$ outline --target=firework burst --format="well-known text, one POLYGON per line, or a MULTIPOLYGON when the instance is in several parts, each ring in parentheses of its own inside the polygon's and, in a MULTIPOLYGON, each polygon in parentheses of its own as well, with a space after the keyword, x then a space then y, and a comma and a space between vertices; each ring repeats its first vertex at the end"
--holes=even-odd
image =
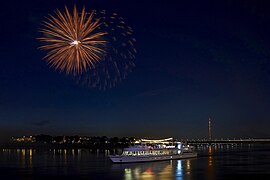
POLYGON ((77 75, 87 71, 94 68, 97 63, 106 55, 105 47, 107 42, 104 37, 107 33, 99 28, 101 24, 99 19, 94 18, 94 12, 90 13, 86 13, 84 7, 81 13, 78 13, 76 6, 74 5, 73 14, 65 7, 65 12, 61 12, 56 9, 55 16, 49 15, 49 18, 44 22, 43 27, 40 31, 45 35, 38 39, 46 45, 41 46, 40 49, 48 51, 46 56, 44 57, 47 61, 50 66, 67 74, 77 75))
POLYGON ((136 41, 133 35, 133 29, 124 22, 124 18, 115 13, 108 13, 105 10, 101 11, 93 11, 96 17, 99 17, 101 24, 99 28, 103 30, 108 33, 104 37, 107 43, 105 49, 106 53, 101 60, 96 66, 95 68, 77 77, 77 81, 79 84, 86 85, 90 87, 97 88, 103 90, 114 87, 117 83, 122 82, 123 79, 126 79, 129 73, 132 72, 135 65, 134 61, 136 52, 135 45, 136 41))

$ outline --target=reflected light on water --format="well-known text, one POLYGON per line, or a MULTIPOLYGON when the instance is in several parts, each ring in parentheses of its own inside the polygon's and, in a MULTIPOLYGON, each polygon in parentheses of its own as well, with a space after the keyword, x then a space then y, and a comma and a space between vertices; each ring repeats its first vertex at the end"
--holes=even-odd
POLYGON ((183 171, 182 164, 182 160, 178 160, 177 162, 176 173, 176 179, 179 180, 183 180, 183 171))
POLYGON ((213 163, 212 160, 212 156, 209 156, 208 159, 208 167, 210 167, 214 164, 211 163, 213 163))
POLYGON ((139 168, 135 168, 134 170, 134 174, 136 179, 140 177, 140 173, 141 173, 139 168))
POLYGON ((169 176, 170 178, 173 172, 173 168, 171 164, 166 164, 165 168, 164 166, 164 163, 161 167, 163 166, 164 168, 161 168, 160 170, 160 166, 156 166, 152 164, 148 164, 150 166, 145 166, 146 164, 142 164, 132 168, 125 168, 124 171, 124 178, 125 180, 140 179, 154 180, 157 179, 168 179, 169 176))
MULTIPOLYGON (((16 149, 17 162, 20 167, 23 168, 28 168, 32 169, 33 165, 33 149, 16 149)), ((6 151, 10 153, 10 149, 9 151, 6 151)))
POLYGON ((32 160, 33 157, 33 150, 31 149, 29 149, 29 165, 31 169, 32 167, 33 158, 32 160))
POLYGON ((189 158, 187 161, 186 159, 186 163, 187 167, 186 165, 187 175, 189 175, 191 174, 191 164, 189 158))
POLYGON ((67 150, 65 148, 63 151, 64 159, 68 158, 67 157, 67 150))
POLYGON ((63 152, 64 160, 64 164, 67 165, 67 149, 64 149, 63 152))
POLYGON ((78 149, 78 159, 81 159, 81 149, 78 149))
POLYGON ((21 149, 20 151, 21 151, 20 155, 21 153, 20 161, 21 167, 25 168, 26 161, 25 160, 26 154, 25 153, 25 149, 21 149))
POLYGON ((75 154, 75 150, 73 148, 72 150, 72 158, 74 159, 75 154))
POLYGON ((182 177, 182 162, 183 161, 179 160, 177 162, 177 175, 181 175, 182 177))
POLYGON ((235 174, 242 174, 246 177, 254 177, 258 174, 267 175, 265 179, 269 179, 270 145, 255 145, 235 146, 227 150, 226 145, 220 146, 211 145, 206 145, 200 149, 201 156, 197 158, 177 160, 167 161, 123 164, 113 164, 106 155, 110 151, 101 152, 99 156, 93 151, 85 149, 32 149, 28 148, 16 149, 0 149, 0 164, 2 169, 2 173, 6 178, 1 177, 0 179, 43 179, 45 174, 49 177, 74 177, 94 179, 108 179, 145 180, 158 179, 165 180, 170 179, 185 180, 202 179, 213 180, 222 178, 231 179, 235 179, 235 174))
POLYGON ((111 155, 110 154, 110 150, 105 150, 105 156, 111 155))
POLYGON ((169 164, 164 168, 162 170, 159 174, 159 179, 166 179, 172 175, 173 174, 172 161, 171 159, 170 163, 171 164, 169 164))
POLYGON ((213 154, 212 146, 210 145, 208 148, 208 154, 211 155, 213 154))
POLYGON ((213 152, 211 144, 208 148, 208 164, 207 168, 208 166, 207 171, 208 179, 211 180, 215 179, 214 178, 214 174, 213 159, 213 152))
POLYGON ((154 175, 151 167, 150 167, 146 169, 147 170, 143 172, 141 176, 142 179, 154 179, 154 175))
POLYGON ((126 167, 122 170, 124 170, 124 178, 125 180, 138 179, 145 179, 149 180, 162 179, 169 179, 172 177, 176 176, 178 180, 182 180, 183 174, 182 160, 179 161, 166 161, 162 162, 144 163, 138 164, 132 167, 126 167), (176 165, 177 167, 176 171, 175 172, 176 165))
POLYGON ((125 168, 124 171, 125 175, 124 173, 125 180, 132 180, 133 179, 132 176, 132 172, 130 168, 125 168))
POLYGON ((212 166, 212 154, 213 156, 212 146, 210 145, 208 149, 208 156, 209 154, 208 159, 208 167, 212 166))

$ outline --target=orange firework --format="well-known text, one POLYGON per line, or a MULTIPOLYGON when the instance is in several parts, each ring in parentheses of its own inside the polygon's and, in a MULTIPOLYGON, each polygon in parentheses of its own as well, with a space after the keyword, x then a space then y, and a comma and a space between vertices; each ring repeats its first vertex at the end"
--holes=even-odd
POLYGON ((94 11, 88 17, 84 7, 81 13, 79 13, 74 5, 73 16, 65 6, 65 12, 62 13, 58 10, 56 10, 56 16, 49 15, 48 21, 45 21, 43 25, 44 26, 40 31, 45 35, 38 39, 46 44, 42 46, 41 45, 40 49, 48 51, 47 55, 44 57, 47 61, 50 66, 67 74, 77 75, 87 71, 88 70, 95 67, 95 63, 101 60, 102 57, 106 54, 105 50, 106 40, 104 40, 104 35, 108 33, 102 32, 99 27, 101 25, 98 19, 94 18, 94 11))

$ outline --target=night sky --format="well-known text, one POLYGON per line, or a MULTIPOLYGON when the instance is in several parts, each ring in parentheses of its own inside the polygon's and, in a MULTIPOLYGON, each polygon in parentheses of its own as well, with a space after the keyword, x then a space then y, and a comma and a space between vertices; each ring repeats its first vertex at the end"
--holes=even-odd
POLYGON ((1 140, 11 136, 42 134, 58 135, 121 136, 149 137, 202 138, 207 137, 207 122, 210 115, 213 125, 213 138, 242 137, 270 137, 270 10, 270 2, 253 0, 201 1, 125 0, 82 0, 78 1, 54 0, 28 0, 20 1, 11 0, 1 2, 1 19, 0 34, 1 38, 0 53, 0 124, 1 140), (137 41, 135 45, 137 52, 135 61, 136 67, 128 77, 111 89, 101 90, 77 84, 70 78, 49 67, 43 59, 45 52, 38 49, 41 44, 36 38, 42 35, 37 31, 45 17, 57 9, 62 11, 66 5, 69 9, 73 8, 75 2, 80 11, 84 5, 87 10, 105 10, 118 13, 134 31, 134 35, 137 41))

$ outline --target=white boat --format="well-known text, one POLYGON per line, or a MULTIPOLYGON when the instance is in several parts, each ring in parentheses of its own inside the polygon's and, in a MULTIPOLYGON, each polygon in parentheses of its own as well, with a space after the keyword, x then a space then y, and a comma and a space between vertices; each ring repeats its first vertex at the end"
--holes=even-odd
POLYGON ((110 155, 109 157, 113 163, 122 163, 143 162, 155 161, 170 160, 189 158, 192 158, 197 157, 197 154, 191 146, 187 145, 183 145, 182 143, 178 142, 174 143, 170 142, 173 138, 166 138, 168 139, 156 140, 152 140, 142 139, 139 144, 135 144, 134 146, 127 148, 124 149, 122 155, 110 155))

